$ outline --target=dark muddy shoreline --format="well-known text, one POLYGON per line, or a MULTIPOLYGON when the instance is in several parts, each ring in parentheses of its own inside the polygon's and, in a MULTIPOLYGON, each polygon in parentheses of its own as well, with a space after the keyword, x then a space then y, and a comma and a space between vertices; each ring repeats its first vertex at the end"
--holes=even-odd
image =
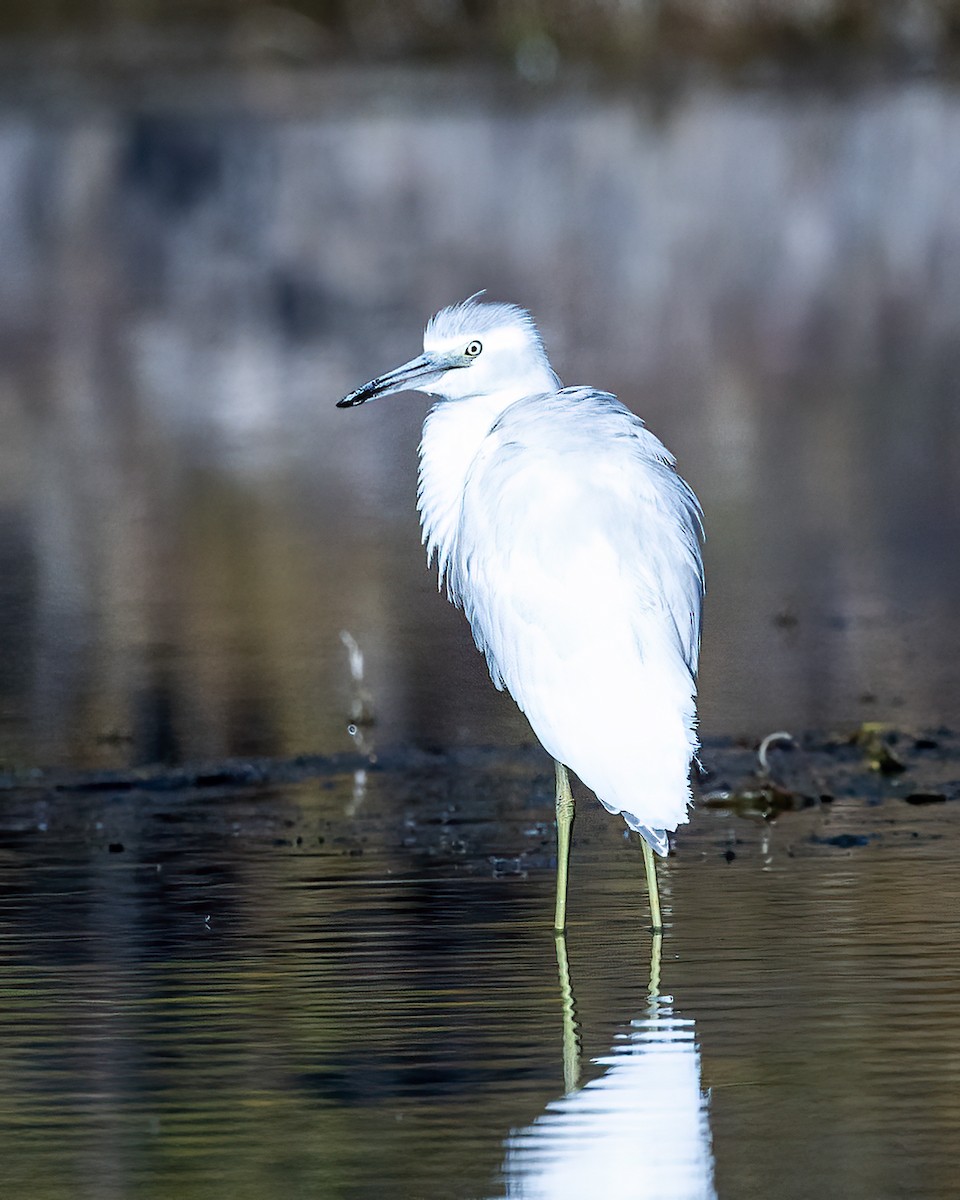
MULTIPOLYGON (((553 854, 552 772, 543 751, 534 746, 513 750, 486 748, 448 752, 407 749, 376 755, 302 755, 291 758, 230 759, 193 765, 148 765, 128 771, 19 771, 0 774, 0 835, 9 845, 24 838, 36 849, 35 834, 59 827, 61 835, 116 854, 129 848, 130 839, 142 846, 147 826, 164 827, 167 842, 179 826, 188 836, 237 836, 274 846, 358 856, 369 841, 386 845, 402 858, 405 850, 473 871, 512 871, 549 864, 553 854)), ((808 734, 791 742, 770 738, 761 759, 755 740, 711 739, 705 742, 692 822, 677 832, 673 853, 720 851, 733 862, 737 843, 749 842, 779 821, 805 845, 850 849, 866 846, 925 809, 960 802, 960 734, 946 729, 913 733, 867 725, 850 735, 808 734)), ((581 812, 593 803, 580 787, 581 812)))

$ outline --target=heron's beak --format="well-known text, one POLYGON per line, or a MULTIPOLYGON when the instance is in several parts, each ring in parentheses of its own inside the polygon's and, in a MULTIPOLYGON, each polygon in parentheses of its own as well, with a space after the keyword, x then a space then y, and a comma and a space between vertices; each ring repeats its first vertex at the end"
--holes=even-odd
POLYGON ((355 390, 337 403, 337 407, 342 408, 357 406, 373 399, 404 390, 415 390, 423 388, 439 379, 452 365, 439 356, 426 353, 381 376, 374 379, 355 390))

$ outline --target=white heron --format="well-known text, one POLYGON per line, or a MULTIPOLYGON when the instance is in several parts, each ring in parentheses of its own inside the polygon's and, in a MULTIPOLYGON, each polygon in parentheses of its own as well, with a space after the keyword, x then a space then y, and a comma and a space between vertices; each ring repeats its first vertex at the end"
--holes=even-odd
POLYGON ((347 408, 402 390, 418 390, 439 398, 425 420, 420 450, 418 505, 429 563, 435 558, 450 600, 463 608, 496 687, 508 689, 555 763, 558 860, 555 930, 564 931, 573 800, 567 768, 641 836, 654 930, 662 928, 654 854, 668 853, 667 833, 688 819, 691 762, 697 748, 695 699, 703 591, 701 508, 665 446, 614 395, 587 387, 564 388, 553 371, 530 313, 515 305, 481 302, 475 297, 439 311, 426 325, 422 355, 358 388, 337 404, 347 408))

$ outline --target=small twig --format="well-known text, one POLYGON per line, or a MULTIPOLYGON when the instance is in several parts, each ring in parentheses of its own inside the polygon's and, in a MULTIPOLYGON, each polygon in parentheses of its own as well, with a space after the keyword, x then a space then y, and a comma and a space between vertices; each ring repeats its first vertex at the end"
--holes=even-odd
POLYGON ((794 738, 787 731, 777 731, 766 736, 762 741, 757 752, 757 756, 761 772, 766 777, 770 777, 770 766, 768 758, 768 752, 771 746, 779 743, 783 744, 796 745, 794 738))

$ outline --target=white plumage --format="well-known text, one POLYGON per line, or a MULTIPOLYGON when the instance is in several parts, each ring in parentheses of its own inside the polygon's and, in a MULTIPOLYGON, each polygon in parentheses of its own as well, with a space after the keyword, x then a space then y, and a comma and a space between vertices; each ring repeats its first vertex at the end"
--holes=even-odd
POLYGON ((585 387, 563 388, 550 366, 530 314, 512 305, 481 303, 473 299, 441 311, 427 324, 423 356, 364 386, 339 403, 348 407, 390 392, 412 387, 440 397, 426 419, 420 451, 419 506, 428 559, 435 558, 451 599, 463 608, 496 685, 510 691, 548 753, 578 774, 609 811, 620 814, 660 855, 668 852, 666 832, 687 820, 690 762, 697 748, 695 692, 703 587, 700 507, 663 444, 614 396, 585 387))

